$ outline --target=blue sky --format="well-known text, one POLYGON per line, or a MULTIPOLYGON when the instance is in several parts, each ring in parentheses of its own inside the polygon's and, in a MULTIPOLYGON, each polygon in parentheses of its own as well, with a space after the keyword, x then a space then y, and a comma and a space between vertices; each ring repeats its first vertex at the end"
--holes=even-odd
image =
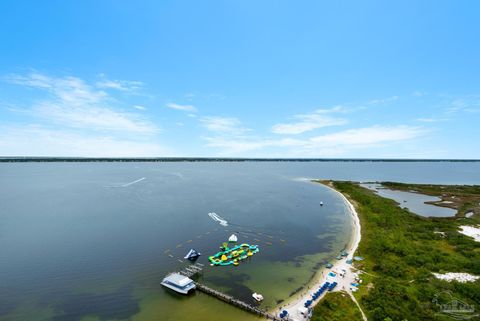
POLYGON ((474 1, 109 1, 0 1, 0 156, 129 156, 322 157, 397 158, 480 158, 480 40, 479 2, 474 1))

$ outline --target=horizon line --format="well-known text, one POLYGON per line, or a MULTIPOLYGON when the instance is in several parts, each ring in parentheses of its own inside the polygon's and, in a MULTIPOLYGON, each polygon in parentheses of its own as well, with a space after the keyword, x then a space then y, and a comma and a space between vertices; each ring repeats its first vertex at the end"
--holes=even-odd
POLYGON ((100 157, 65 156, 0 156, 0 162, 38 162, 42 161, 49 162, 61 161, 72 162, 77 161, 81 162, 92 161, 102 161, 106 162, 123 161, 144 161, 155 162, 196 161, 223 161, 227 162, 244 161, 296 161, 300 162, 329 161, 355 161, 362 162, 367 161, 382 162, 480 162, 480 159, 471 159, 467 158, 463 159, 447 158, 322 158, 300 157, 274 157, 270 158, 266 157, 214 157, 210 156, 206 157, 183 157, 179 156, 171 157, 100 157))

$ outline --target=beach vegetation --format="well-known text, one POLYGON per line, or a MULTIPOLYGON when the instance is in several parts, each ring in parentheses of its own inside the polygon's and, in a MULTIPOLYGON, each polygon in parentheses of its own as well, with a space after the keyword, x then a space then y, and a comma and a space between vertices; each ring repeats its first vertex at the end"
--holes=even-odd
POLYGON ((347 293, 342 291, 340 292, 333 292, 327 293, 325 297, 315 306, 313 315, 310 321, 325 321, 329 320, 346 321, 356 321, 363 320, 360 312, 358 308, 347 293))
MULTIPOLYGON (((480 276, 480 244, 471 238, 458 232, 459 226, 468 222, 478 222, 477 214, 470 218, 430 218, 422 217, 398 206, 395 201, 381 197, 353 182, 336 182, 332 185, 355 204, 361 223, 361 240, 356 254, 365 258, 362 262, 355 262, 355 267, 367 273, 362 274, 363 284, 355 295, 360 304, 370 320, 378 321, 389 320, 446 320, 450 318, 442 309, 442 305, 454 300, 480 311, 480 279, 474 282, 462 283, 455 281, 449 282, 437 279, 432 273, 463 272, 480 276)), ((480 187, 468 187, 455 186, 451 192, 447 185, 442 188, 445 193, 468 194, 466 202, 480 195, 480 187)), ((410 186, 404 188, 420 190, 419 186, 410 186)), ((459 207, 468 206, 459 201, 459 207)), ((320 306, 327 307, 327 303, 322 302, 320 306)))

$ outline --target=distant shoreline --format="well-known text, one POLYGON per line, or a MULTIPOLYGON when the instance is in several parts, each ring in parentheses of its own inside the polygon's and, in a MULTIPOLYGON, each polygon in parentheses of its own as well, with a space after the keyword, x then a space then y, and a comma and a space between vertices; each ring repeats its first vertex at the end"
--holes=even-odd
POLYGON ((480 159, 393 159, 371 158, 237 158, 215 157, 138 157, 133 158, 123 157, 64 157, 43 157, 27 156, 23 157, 17 156, 5 156, 0 158, 0 162, 73 162, 480 162, 480 159))

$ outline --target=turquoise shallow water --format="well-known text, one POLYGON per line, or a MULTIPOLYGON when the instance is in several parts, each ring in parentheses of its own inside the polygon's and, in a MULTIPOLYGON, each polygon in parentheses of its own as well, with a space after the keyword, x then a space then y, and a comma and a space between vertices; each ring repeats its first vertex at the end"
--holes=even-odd
POLYGON ((46 163, 0 164, 0 314, 0 320, 223 320, 230 317, 240 320, 254 320, 252 316, 199 293, 186 297, 177 295, 158 286, 165 273, 183 268, 187 263, 178 261, 192 246, 204 253, 199 262, 206 263, 206 257, 218 251, 218 247, 233 231, 239 235, 239 241, 258 244, 262 251, 238 267, 206 267, 202 282, 249 301, 254 290, 265 295, 264 307, 273 307, 307 282, 323 262, 334 256, 348 241, 350 224, 345 205, 339 197, 321 185, 302 181, 300 177, 366 180, 386 180, 465 183, 480 182, 478 163, 439 163, 414 165, 410 163, 332 163, 46 163), (213 211, 230 223, 225 227, 211 219, 207 214, 213 211))

